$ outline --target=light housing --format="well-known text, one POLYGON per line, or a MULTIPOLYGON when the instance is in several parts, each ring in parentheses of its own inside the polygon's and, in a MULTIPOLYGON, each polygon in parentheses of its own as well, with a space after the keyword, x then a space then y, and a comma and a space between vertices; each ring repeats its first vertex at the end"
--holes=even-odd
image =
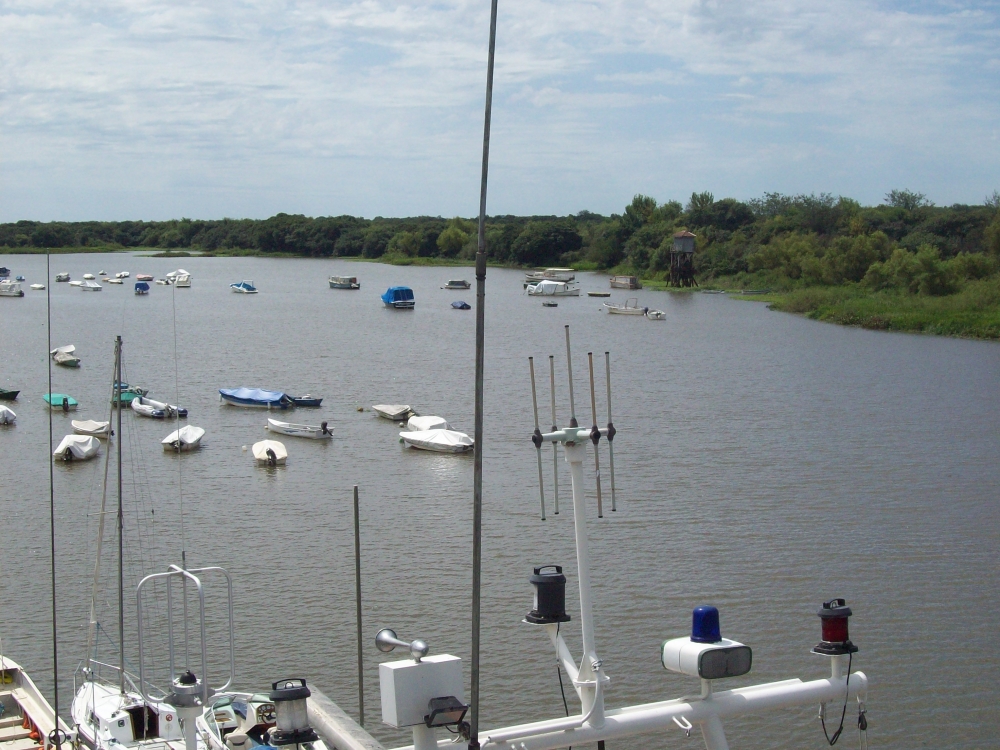
POLYGON ((533 568, 534 573, 529 580, 534 588, 534 609, 525 616, 525 622, 536 624, 550 624, 570 621, 571 617, 565 613, 565 596, 566 578, 562 572, 562 567, 557 565, 545 565, 533 568))
POLYGON ((679 638, 666 641, 661 645, 661 663, 666 669, 709 680, 741 676, 748 673, 752 666, 752 650, 746 645, 722 637, 718 610, 715 606, 705 605, 694 608, 692 615, 692 630, 690 638, 679 638))
POLYGON ((429 714, 425 715, 424 722, 427 727, 435 727, 455 725, 461 723, 469 707, 454 696, 432 698, 428 704, 429 714))
POLYGON ((860 650, 849 640, 848 618, 852 615, 852 611, 843 598, 836 598, 824 602, 817 613, 821 620, 822 641, 812 649, 813 653, 832 656, 851 654, 860 650))

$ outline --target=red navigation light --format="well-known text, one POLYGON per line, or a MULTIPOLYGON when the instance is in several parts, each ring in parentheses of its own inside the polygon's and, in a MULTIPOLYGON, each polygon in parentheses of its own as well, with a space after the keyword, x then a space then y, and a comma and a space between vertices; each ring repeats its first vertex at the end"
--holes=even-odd
POLYGON ((822 628, 822 641, 813 648, 812 652, 827 655, 842 655, 857 652, 858 648, 849 640, 848 623, 848 618, 853 614, 843 598, 838 598, 824 602, 817 614, 821 618, 822 628))

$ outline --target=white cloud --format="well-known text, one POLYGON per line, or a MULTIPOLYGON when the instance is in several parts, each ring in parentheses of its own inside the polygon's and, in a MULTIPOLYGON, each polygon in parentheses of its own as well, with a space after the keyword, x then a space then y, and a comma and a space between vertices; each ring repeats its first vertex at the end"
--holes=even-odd
MULTIPOLYGON (((0 219, 267 215, 280 210, 311 213, 470 215, 476 208, 489 6, 487 0, 442 2, 225 0, 206 5, 162 0, 0 1, 0 219)), ((700 188, 745 197, 768 190, 833 191, 875 201, 887 188, 907 184, 943 202, 974 200, 993 189, 1000 164, 994 125, 1000 118, 1000 86, 996 74, 1000 36, 995 9, 970 3, 909 6, 851 0, 766 0, 762 2, 621 0, 507 3, 500 1, 490 210, 521 213, 618 210, 634 192, 645 191, 666 199, 700 188)))

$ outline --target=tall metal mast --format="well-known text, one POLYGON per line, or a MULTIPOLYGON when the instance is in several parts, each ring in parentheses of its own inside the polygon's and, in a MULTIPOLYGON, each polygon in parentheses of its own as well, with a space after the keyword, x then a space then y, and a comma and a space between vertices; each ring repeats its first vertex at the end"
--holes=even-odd
POLYGON ((124 583, 123 560, 123 492, 121 412, 123 406, 121 400, 122 374, 122 339, 120 335, 116 337, 116 356, 114 394, 117 407, 117 476, 118 498, 117 520, 118 532, 118 582, 119 616, 119 664, 120 688, 121 694, 125 696, 125 658, 124 635, 124 583))
POLYGON ((477 300, 476 315, 476 346, 474 460, 473 572, 472 615, 471 689, 470 704, 471 709, 469 750, 477 750, 480 746, 478 735, 480 712, 480 640, 482 533, 482 484, 484 368, 486 252, 485 226, 491 116, 497 13, 497 0, 492 0, 487 77, 479 217, 478 224, 478 247, 476 259, 477 300))

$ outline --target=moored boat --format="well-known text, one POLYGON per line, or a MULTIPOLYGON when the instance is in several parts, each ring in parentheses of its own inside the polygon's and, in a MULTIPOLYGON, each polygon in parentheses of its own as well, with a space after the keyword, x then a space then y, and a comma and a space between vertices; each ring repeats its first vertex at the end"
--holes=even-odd
POLYGON ((546 300, 541 303, 543 307, 547 307, 551 308, 558 307, 558 303, 554 301, 552 301, 546 300))
POLYGON ((625 275, 610 276, 610 284, 611 288, 625 289, 630 290, 635 290, 643 288, 637 276, 625 275))
POLYGON ((241 282, 230 284, 230 287, 233 292, 244 294, 254 294, 259 293, 252 280, 241 280, 241 282))
POLYGON ((153 275, 149 274, 143 274, 139 273, 141 274, 137 274, 136 279, 138 281, 147 281, 145 282, 153 281, 154 279, 153 275))
POLYGON ((192 425, 187 425, 168 434, 161 442, 165 450, 177 452, 191 451, 200 447, 200 443, 206 431, 200 427, 192 425))
POLYGON ((147 397, 137 395, 130 401, 130 407, 137 413, 143 416, 154 418, 178 417, 185 418, 188 416, 188 410, 185 408, 146 398, 147 397))
POLYGON ((130 272, 126 271, 122 271, 115 274, 115 277, 119 279, 123 279, 131 277, 130 276, 130 272))
POLYGON ((86 460, 96 457, 99 453, 100 443, 95 437, 89 435, 74 434, 65 436, 54 451, 52 455, 65 461, 86 460))
POLYGON ((95 279, 95 275, 90 273, 86 273, 81 277, 85 280, 93 280, 95 279))
POLYGON ((411 288, 403 286, 388 287, 386 292, 381 295, 381 299, 386 307, 398 309, 414 309, 415 305, 415 301, 413 292, 411 288))
POLYGON ((71 278, 69 272, 60 272, 56 274, 55 279, 56 282, 69 282, 71 278))
POLYGON ((459 279, 457 280, 448 280, 445 285, 444 289, 461 290, 470 289, 471 285, 469 281, 464 279, 459 279))
POLYGON ((580 296, 580 288, 577 286, 568 282, 551 280, 545 279, 529 285, 526 288, 527 294, 531 296, 580 296))
POLYGON ((79 366, 81 361, 79 357, 75 356, 75 345, 71 344, 53 349, 50 354, 55 363, 62 366, 75 368, 79 366))
POLYGON ((267 423, 267 430, 285 435, 313 439, 330 439, 333 435, 332 429, 328 428, 328 423, 324 421, 318 426, 302 424, 290 423, 268 418, 267 423))
POLYGON ((462 310, 467 310, 471 309, 471 305, 461 300, 451 302, 451 307, 455 309, 462 310))
POLYGON ((45 402, 49 405, 51 409, 58 409, 65 411, 76 410, 78 406, 78 402, 73 398, 65 394, 51 393, 45 393, 42 397, 45 402))
POLYGON ((356 276, 330 276, 328 280, 329 286, 332 289, 341 289, 356 290, 361 288, 356 276))
POLYGON ((148 283, 144 281, 137 281, 134 286, 134 290, 136 295, 145 295, 149 293, 150 287, 148 283))
POLYGON ((175 278, 174 283, 178 288, 190 288, 192 285, 192 281, 193 277, 188 272, 181 270, 175 278))
POLYGON ((462 453, 474 449, 474 441, 467 434, 447 429, 433 429, 421 431, 406 431, 398 433, 404 443, 410 447, 430 451, 446 453, 462 453))
POLYGON ((78 287, 82 287, 84 283, 83 281, 79 280, 71 280, 68 282, 70 286, 78 287))
POLYGON ((137 397, 148 395, 148 390, 140 387, 132 386, 127 383, 121 383, 120 389, 116 389, 113 393, 112 400, 112 407, 117 402, 128 404, 137 397))
POLYGON ((12 390, 0 389, 0 400, 16 400, 17 397, 20 391, 18 390, 12 390))
POLYGON ((386 404, 377 404, 372 406, 373 411, 380 417, 397 422, 415 415, 410 405, 386 404))
POLYGON ((84 291, 100 292, 103 288, 101 285, 94 281, 89 280, 81 283, 80 288, 84 291))
POLYGON ((118 285, 124 285, 123 279, 119 278, 104 278, 102 280, 109 284, 118 285))
POLYGON ((666 316, 665 311, 659 310, 647 310, 646 317, 651 320, 665 320, 666 316))
POLYGON ((6 406, 0 404, 0 425, 13 425, 16 421, 16 414, 13 410, 6 406))
POLYGON ((36 284, 32 284, 28 287, 32 290, 45 290, 46 286, 44 284, 34 283, 36 284))
POLYGON ((286 409, 295 405, 292 399, 284 392, 242 387, 233 389, 219 389, 221 399, 231 405, 245 407, 253 407, 275 409, 286 409))
POLYGON ((451 429, 450 425, 444 418, 437 416, 420 416, 414 415, 408 419, 407 425, 407 429, 411 431, 424 431, 434 429, 451 429))
POLYGON ((611 293, 609 292, 596 292, 592 291, 586 293, 590 297, 596 297, 603 298, 610 297, 611 293))
POLYGON ((11 281, 4 279, 6 280, 0 280, 0 296, 5 297, 24 297, 24 292, 19 281, 11 281))
POLYGON ((639 307, 637 298, 629 298, 624 304, 620 305, 612 303, 604 303, 604 306, 609 314, 634 315, 645 315, 648 310, 648 307, 639 307))
POLYGON ((544 280, 568 282, 575 280, 575 270, 571 268, 545 268, 547 269, 529 272, 525 274, 525 280, 526 284, 532 284, 544 280))
POLYGON ((309 394, 300 397, 290 396, 293 403, 296 407, 311 407, 313 408, 321 406, 323 399, 322 397, 313 397, 309 394))
POLYGON ((81 435, 86 435, 101 438, 108 438, 111 433, 111 425, 110 421, 81 420, 72 420, 71 424, 75 433, 81 435))
POLYGON ((252 445, 252 453, 258 465, 278 466, 285 465, 287 457, 287 450, 282 442, 274 440, 263 440, 252 445))

